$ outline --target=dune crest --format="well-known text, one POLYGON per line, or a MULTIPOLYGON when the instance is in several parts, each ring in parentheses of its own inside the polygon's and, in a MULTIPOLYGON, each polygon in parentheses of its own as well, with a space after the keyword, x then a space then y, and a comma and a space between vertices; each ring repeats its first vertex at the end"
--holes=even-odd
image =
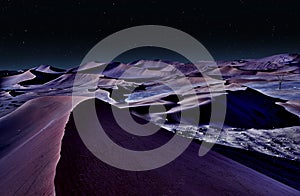
MULTIPOLYGON (((68 176, 66 172, 71 172, 72 181, 80 184, 78 192, 90 188, 73 178, 79 174, 72 170, 81 166, 75 164, 69 171, 60 169, 66 167, 66 160, 73 159, 85 162, 81 157, 76 157, 77 150, 92 161, 91 168, 98 164, 106 168, 85 150, 77 136, 70 114, 74 108, 81 107, 87 99, 95 99, 102 112, 104 108, 113 107, 119 111, 129 109, 131 115, 138 119, 152 123, 161 129, 160 136, 154 140, 146 139, 145 142, 156 146, 174 133, 187 138, 195 138, 190 151, 184 154, 172 167, 160 169, 169 174, 176 168, 183 172, 187 167, 191 170, 198 168, 200 174, 194 174, 195 179, 210 175, 197 167, 198 159, 191 156, 200 141, 213 142, 225 149, 229 148, 234 152, 242 152, 247 154, 256 153, 257 158, 264 156, 279 163, 271 172, 276 173, 274 178, 295 188, 300 189, 291 179, 299 173, 299 167, 289 166, 299 162, 300 130, 299 106, 300 74, 300 54, 282 54, 260 59, 249 59, 213 62, 200 61, 195 64, 154 60, 141 60, 130 63, 110 62, 90 62, 75 68, 64 70, 47 65, 43 65, 27 70, 0 72, 0 145, 0 189, 7 194, 54 194, 54 183, 55 169, 57 173, 57 189, 59 194, 72 189, 72 184, 67 184, 65 189, 60 185, 68 176), (210 125, 210 119, 213 105, 226 106, 226 116, 217 118, 210 125), (280 172, 284 168, 290 172, 286 178, 277 173, 276 167, 280 172), (208 133, 217 135, 216 141, 212 140, 213 137, 203 137, 208 133), (79 144, 76 148, 69 148, 72 141, 79 144), (191 161, 191 166, 185 166, 183 160, 191 161), (180 116, 185 112, 190 112, 190 116, 180 116), (199 118, 195 115, 198 110, 202 113, 199 118), (58 162, 60 150, 63 159, 58 162), (225 123, 221 127, 217 126, 221 121, 225 123), (63 137, 65 126, 67 137, 63 137), (62 140, 65 147, 60 148, 62 140), (152 109, 163 108, 163 111, 152 109)), ((268 183, 277 188, 268 190, 272 192, 277 190, 283 194, 296 193, 293 189, 249 169, 216 153, 212 153, 203 161, 202 166, 210 169, 206 172, 213 172, 212 179, 229 187, 217 187, 209 180, 204 191, 224 189, 232 189, 237 185, 232 176, 236 176, 249 191, 239 193, 264 193, 263 187, 268 183), (229 170, 221 172, 229 181, 219 178, 213 170, 225 169, 228 165, 229 170), (252 187, 247 177, 257 179, 261 184, 252 187), (234 167, 246 176, 242 177, 235 174, 234 167), (207 166, 209 162, 214 162, 213 166, 207 166)), ((192 190, 197 188, 195 183, 186 178, 181 178, 174 184, 169 182, 156 193, 162 193, 172 186, 179 186, 178 182, 189 182, 185 189, 192 188, 192 190)), ((92 181, 110 177, 107 173, 101 173, 97 176, 91 176, 88 171, 83 180, 92 181)), ((144 178, 150 177, 160 182, 158 169, 152 173, 142 174, 144 178)), ((123 130, 109 123, 115 119, 102 118, 116 131, 123 130)), ((127 174, 129 181, 134 182, 138 175, 127 174)), ((109 168, 117 176, 128 173, 109 168)), ((122 144, 121 136, 115 137, 122 144)), ((144 181, 155 187, 155 183, 144 181)), ((161 177, 169 180, 169 175, 161 177)), ((254 157, 249 160, 260 161, 254 157)), ((274 176, 265 171, 265 175, 274 176)), ((273 163, 266 162, 268 167, 273 163)), ((139 138, 135 141, 145 141, 139 138)), ((126 188, 126 184, 119 187, 126 188)), ((171 189, 176 192, 181 190, 171 189)))

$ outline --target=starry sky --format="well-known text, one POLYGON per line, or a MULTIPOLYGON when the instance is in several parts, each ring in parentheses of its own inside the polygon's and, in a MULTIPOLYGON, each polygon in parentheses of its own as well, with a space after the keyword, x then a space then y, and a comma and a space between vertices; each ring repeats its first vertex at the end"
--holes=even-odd
MULTIPOLYGON (((0 69, 14 69, 27 68, 44 64, 65 68, 77 66, 88 51, 101 40, 107 36, 122 29, 138 25, 163 25, 179 29, 191 35, 200 41, 209 51, 216 60, 224 60, 246 58, 256 58, 275 54, 300 52, 300 27, 299 23, 300 15, 299 9, 300 5, 297 0, 239 0, 179 1, 135 0, 127 1, 99 0, 95 1, 89 0, 67 0, 63 1, 22 0, 18 1, 8 0, 2 0, 0 8, 0 69)), ((153 55, 149 58, 160 58, 160 55, 153 55)), ((143 58, 140 52, 136 58, 143 58)))

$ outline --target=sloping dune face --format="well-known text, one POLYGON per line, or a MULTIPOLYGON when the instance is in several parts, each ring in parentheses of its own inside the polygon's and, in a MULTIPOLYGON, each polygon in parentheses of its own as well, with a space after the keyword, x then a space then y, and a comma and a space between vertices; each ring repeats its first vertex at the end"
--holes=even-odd
MULTIPOLYGON (((69 114, 74 106, 74 95, 81 97, 77 103, 84 99, 96 98, 107 103, 106 107, 112 105, 119 109, 129 109, 131 114, 152 123, 157 126, 186 137, 211 142, 211 138, 205 136, 209 133, 216 136, 216 144, 248 150, 296 161, 300 161, 300 126, 299 117, 300 109, 299 105, 300 99, 300 54, 284 54, 260 59, 251 59, 216 62, 199 62, 194 65, 186 63, 142 60, 127 64, 114 62, 110 63, 91 62, 76 68, 65 70, 43 65, 32 69, 15 72, 9 71, 0 71, 0 82, 0 131, 1 148, 0 152, 1 176, 23 176, 16 186, 13 185, 14 177, 7 179, 11 183, 8 194, 19 193, 25 193, 40 179, 35 177, 35 182, 25 183, 26 176, 39 174, 42 168, 34 174, 26 173, 27 169, 22 170, 21 159, 26 159, 26 165, 39 160, 39 154, 37 146, 44 142, 56 146, 54 151, 50 150, 48 156, 57 160, 60 142, 69 114), (211 120, 212 107, 216 105, 225 108, 226 115, 211 120), (37 137, 41 137, 35 147, 21 147, 26 146, 28 141, 35 141, 37 137), (47 141, 51 134, 56 139, 47 141), (32 159, 26 154, 33 153, 32 159), (224 126, 212 126, 222 124, 224 121, 224 126), (182 115, 186 113, 195 115, 182 115), (14 171, 14 166, 19 170, 14 171), (199 111, 200 117, 196 116, 199 111), (11 163, 20 164, 15 166, 11 163)), ((45 169, 49 163, 52 171, 56 162, 45 161, 45 169)), ((53 193, 53 189, 43 188, 42 193, 53 193)), ((4 179, 1 188, 5 190, 6 184, 4 179)), ((41 187, 51 187, 49 184, 41 187)))
MULTIPOLYGON (((65 125, 69 118, 70 113, 72 110, 72 102, 71 97, 65 96, 57 96, 53 97, 47 97, 37 98, 29 101, 13 112, 0 119, 0 142, 1 146, 0 151, 0 186, 1 194, 6 195, 50 195, 54 194, 54 182, 55 169, 58 162, 62 137, 63 137, 65 125)), ((78 103, 84 100, 84 98, 78 98, 78 103)))
MULTIPOLYGON (((82 195, 91 195, 95 194, 106 195, 116 195, 120 194, 133 195, 146 194, 163 195, 167 194, 174 195, 196 195, 200 194, 209 195, 225 194, 232 195, 283 195, 281 194, 296 195, 300 192, 255 171, 233 161, 214 152, 210 152, 205 157, 198 157, 199 144, 193 142, 185 152, 172 162, 162 167, 152 170, 139 172, 122 170, 111 166, 98 159, 86 148, 79 135, 73 118, 71 117, 66 127, 65 134, 62 142, 61 157, 56 169, 55 184, 55 190, 57 195, 75 194, 82 195)), ((132 150, 142 151, 156 148, 169 141, 173 134, 162 129, 160 129, 154 134, 148 137, 132 136, 120 127, 113 117, 111 106, 103 101, 96 100, 97 114, 99 119, 107 133, 113 141, 119 145, 132 150)), ((88 100, 78 105, 75 110, 83 111, 94 100, 88 100)), ((142 118, 135 118, 139 123, 147 123, 142 118)), ((96 123, 91 120, 87 119, 87 124, 92 125, 96 123)), ((120 113, 122 109, 117 109, 120 113)))
POLYGON ((49 195, 54 194, 53 181, 55 168, 59 158, 60 146, 60 142, 63 135, 64 125, 67 121, 71 107, 71 102, 69 97, 45 97, 32 100, 28 102, 12 113, 0 119, 0 135, 1 141, 0 158, 0 184, 1 194, 6 195, 26 195, 41 194, 49 195))

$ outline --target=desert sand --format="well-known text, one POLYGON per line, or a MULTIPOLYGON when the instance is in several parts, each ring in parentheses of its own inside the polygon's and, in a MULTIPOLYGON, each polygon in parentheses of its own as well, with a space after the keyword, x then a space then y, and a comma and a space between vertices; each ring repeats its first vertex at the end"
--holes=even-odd
MULTIPOLYGON (((71 117, 64 131, 64 127, 72 108, 68 97, 46 97, 33 100, 22 106, 10 115, 0 120, 1 130, 16 130, 14 139, 10 146, 1 151, 0 169, 2 194, 7 195, 30 195, 34 194, 41 195, 53 195, 55 190, 57 195, 74 193, 90 194, 94 193, 113 194, 119 193, 136 195, 142 192, 156 194, 192 194, 201 193, 207 195, 212 195, 220 193, 228 194, 291 195, 298 195, 298 191, 221 155, 215 152, 211 152, 202 158, 198 156, 199 143, 193 142, 190 146, 182 155, 168 165, 154 170, 141 172, 129 172, 115 168, 104 163, 89 152, 82 142, 75 128, 71 117), (12 121, 19 123, 2 123, 12 121), (23 137, 18 137, 19 133, 23 137), (39 109, 34 108, 38 105, 39 109)), ((110 105, 101 101, 97 101, 97 108, 101 108, 99 114, 104 111, 106 115, 100 115, 103 126, 114 132, 110 134, 116 142, 136 148, 142 148, 160 145, 171 137, 173 133, 163 130, 158 131, 155 135, 132 144, 137 138, 125 140, 129 136, 112 122, 111 117, 108 112, 110 105)), ((83 103, 76 107, 85 107, 83 103)), ((6 136, 1 134, 1 138, 6 136)))
MULTIPOLYGON (((213 67, 211 62, 200 62, 194 65, 187 63, 141 60, 127 64, 90 62, 80 67, 64 70, 45 65, 26 70, 0 72, 0 178, 0 190, 2 195, 60 195, 73 194, 77 195, 112 194, 138 195, 142 194, 175 195, 198 194, 209 195, 299 195, 300 186, 299 151, 300 140, 299 73, 300 54, 284 54, 264 58, 216 62, 213 67), (98 119, 105 128, 107 135, 118 145, 139 151, 156 148, 166 143, 174 136, 174 132, 183 134, 182 140, 188 140, 189 133, 197 136, 186 150, 176 159, 167 165, 153 170, 138 172, 122 170, 111 166, 96 158, 83 143, 74 124, 73 114, 91 102, 95 97, 98 119), (208 131, 217 130, 208 126, 212 104, 218 103, 225 94, 227 99, 226 114, 224 125, 213 149, 203 157, 199 157, 198 153, 201 142, 208 131), (160 130, 151 136, 143 137, 128 134, 120 127, 111 114, 111 106, 120 114, 129 106, 132 117, 142 124, 149 121, 160 130), (197 125, 198 118, 192 115, 183 120, 193 128, 193 132, 186 131, 184 126, 172 129, 180 121, 179 114, 183 111, 195 111, 199 109, 202 115, 197 125), (148 107, 156 107, 165 105, 165 112, 149 113, 148 107), (222 74, 222 78, 218 78, 218 69, 222 74), (166 124, 159 123, 166 118, 166 124), (186 85, 187 80, 192 86, 186 85), (203 74, 207 76, 205 81, 203 74)), ((88 121, 86 125, 90 130, 95 128, 95 121, 88 121)), ((140 132, 148 132, 142 128, 140 132)), ((89 113, 86 113, 87 121, 89 113)))

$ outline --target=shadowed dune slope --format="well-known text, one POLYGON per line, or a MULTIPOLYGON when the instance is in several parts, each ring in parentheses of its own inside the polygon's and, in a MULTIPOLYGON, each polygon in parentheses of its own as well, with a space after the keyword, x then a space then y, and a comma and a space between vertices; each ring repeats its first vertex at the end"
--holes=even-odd
MULTIPOLYGON (((85 194, 89 195, 94 194, 113 195, 117 194, 138 195, 142 192, 146 194, 158 195, 177 194, 199 194, 212 195, 217 194, 254 195, 299 195, 298 191, 255 171, 229 159, 215 152, 209 152, 205 157, 198 157, 199 144, 192 142, 185 152, 172 162, 160 168, 148 171, 138 172, 128 171, 122 170, 112 167, 98 159, 86 148, 76 130, 73 118, 67 123, 65 135, 62 141, 61 156, 56 169, 55 184, 56 195, 77 194, 85 194)), ((172 133, 160 130, 149 138, 145 136, 142 140, 137 136, 131 136, 119 127, 112 116, 109 105, 101 101, 96 100, 97 114, 103 127, 107 132, 112 140, 118 144, 131 149, 143 150, 152 148, 161 145, 172 137, 172 133)), ((94 100, 88 100, 78 105, 75 109, 80 111, 94 100)), ((95 122, 88 122, 90 127, 95 122)), ((135 118, 140 122, 145 122, 141 119, 135 118)))
MULTIPOLYGON (((211 102, 199 106, 199 108, 196 106, 187 108, 191 113, 200 111, 200 120, 193 116, 187 116, 190 118, 182 120, 187 120, 194 125, 198 123, 206 125, 215 121, 220 121, 224 120, 224 124, 231 127, 234 127, 250 129, 250 128, 265 129, 279 128, 293 126, 300 126, 300 120, 298 116, 290 112, 280 105, 281 103, 283 106, 286 101, 277 98, 273 98, 252 89, 248 88, 243 91, 227 91, 226 100, 226 114, 225 119, 220 118, 210 119, 212 111, 212 103, 216 109, 224 107, 224 99, 223 95, 214 97, 211 102)), ((167 118, 169 123, 180 123, 181 111, 178 112, 168 113, 167 118)), ((132 110, 141 116, 147 114, 150 106, 141 106, 137 107, 133 107, 132 110)), ((176 98, 175 94, 172 98, 173 102, 176 98)))

